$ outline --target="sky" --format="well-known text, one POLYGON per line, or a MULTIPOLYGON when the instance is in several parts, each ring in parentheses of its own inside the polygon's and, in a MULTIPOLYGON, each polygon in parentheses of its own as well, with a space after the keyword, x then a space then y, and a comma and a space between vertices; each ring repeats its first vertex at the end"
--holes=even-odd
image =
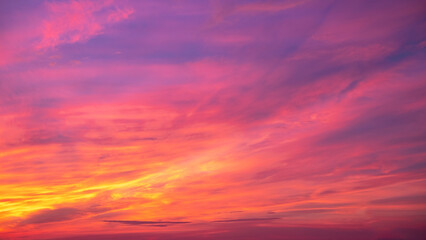
POLYGON ((192 240, 199 239, 267 240, 284 239, 308 240, 315 239, 414 240, 426 238, 426 4, 424 0, 233 0, 110 0, 100 1, 78 0, 52 0, 14 1, 0 0, 0 239, 106 239, 192 240))

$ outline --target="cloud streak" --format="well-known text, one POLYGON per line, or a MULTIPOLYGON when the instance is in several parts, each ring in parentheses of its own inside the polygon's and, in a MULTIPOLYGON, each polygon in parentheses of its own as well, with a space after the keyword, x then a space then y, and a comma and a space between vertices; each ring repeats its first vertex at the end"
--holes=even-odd
POLYGON ((37 49, 50 48, 62 44, 71 44, 87 40, 99 34, 101 34, 104 29, 106 24, 118 22, 129 17, 133 12, 133 10, 128 8, 121 8, 112 1, 100 2, 94 2, 82 0, 80 1, 74 0, 69 2, 49 2, 45 5, 47 6, 49 18, 43 22, 42 40, 36 46, 37 49))
POLYGON ((114 223, 118 223, 130 225, 141 225, 160 226, 165 226, 175 224, 184 224, 189 223, 191 222, 179 221, 138 221, 120 220, 104 220, 104 222, 114 223))

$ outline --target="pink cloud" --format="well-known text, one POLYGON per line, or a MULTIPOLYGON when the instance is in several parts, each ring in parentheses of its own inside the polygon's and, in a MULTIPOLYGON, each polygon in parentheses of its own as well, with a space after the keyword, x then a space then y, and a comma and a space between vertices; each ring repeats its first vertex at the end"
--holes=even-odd
POLYGON ((296 0, 274 1, 269 1, 257 1, 249 3, 242 2, 236 1, 213 1, 215 8, 216 12, 213 16, 213 22, 217 23, 221 22, 227 17, 238 14, 257 14, 274 13, 291 9, 304 4, 310 0, 296 0))
POLYGON ((286 10, 298 6, 308 1, 306 0, 289 0, 285 1, 264 1, 252 3, 243 4, 237 7, 236 10, 238 12, 276 12, 286 10))
POLYGON ((109 24, 126 19, 133 13, 133 9, 124 7, 117 6, 114 1, 97 2, 97 1, 74 0, 70 2, 50 2, 46 3, 48 10, 48 15, 47 19, 43 21, 43 28, 41 40, 36 46, 37 49, 41 49, 50 47, 54 47, 61 44, 74 43, 88 40, 94 36, 101 34, 105 27, 109 24))

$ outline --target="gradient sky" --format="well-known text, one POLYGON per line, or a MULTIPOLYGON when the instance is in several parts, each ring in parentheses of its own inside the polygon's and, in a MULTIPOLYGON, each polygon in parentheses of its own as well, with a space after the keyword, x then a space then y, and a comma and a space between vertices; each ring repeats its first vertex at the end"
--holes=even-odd
POLYGON ((0 239, 139 239, 162 240, 229 239, 242 240, 299 239, 372 239, 413 240, 426 238, 426 4, 424 0, 288 0, 274 1, 246 0, 85 1, 0 0, 0 239))

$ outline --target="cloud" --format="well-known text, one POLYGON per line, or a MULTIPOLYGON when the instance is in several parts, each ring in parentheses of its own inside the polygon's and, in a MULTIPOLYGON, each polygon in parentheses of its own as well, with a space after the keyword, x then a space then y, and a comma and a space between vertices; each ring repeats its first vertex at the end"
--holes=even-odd
POLYGON ((226 18, 236 14, 254 14, 275 13, 283 11, 294 8, 307 2, 307 0, 286 0, 284 1, 253 1, 246 3, 235 1, 213 1, 215 7, 216 12, 213 16, 213 20, 216 24, 222 22, 226 18))
POLYGON ((328 213, 336 211, 336 209, 332 208, 326 208, 322 209, 310 209, 300 210, 284 211, 280 213, 278 213, 284 217, 297 217, 306 218, 306 215, 311 215, 316 214, 323 215, 324 213, 328 213))
POLYGON ((326 208, 335 208, 349 206, 353 205, 350 203, 325 203, 313 202, 309 202, 307 203, 299 204, 293 207, 298 209, 303 208, 309 209, 326 208))
POLYGON ((46 6, 48 10, 48 17, 43 23, 43 30, 41 40, 37 45, 36 48, 40 49, 47 48, 51 48, 61 44, 67 44, 85 41, 97 35, 101 34, 107 24, 118 22, 129 17, 133 13, 132 9, 118 6, 112 1, 97 2, 82 0, 74 0, 67 2, 47 2, 46 6))
POLYGON ((83 213, 79 210, 74 208, 60 208, 56 209, 44 209, 37 212, 31 215, 19 224, 21 225, 34 224, 50 223, 53 222, 58 222, 70 220, 80 217, 83 213))
POLYGON ((369 202, 372 204, 377 205, 405 205, 420 204, 424 204, 426 201, 426 195, 410 195, 408 196, 399 196, 387 198, 373 200, 369 202))
MULTIPOLYGON (((426 92, 423 46, 424 5, 419 1, 315 1, 182 1, 36 1, 26 4, 15 1, 1 2, 1 51, 5 52, 0 73, 0 200, 0 233, 9 232, 12 238, 60 238, 76 230, 90 228, 93 233, 115 234, 141 227, 173 227, 176 239, 279 239, 285 236, 298 239, 333 238, 373 239, 386 236, 385 229, 423 226, 421 205, 425 171, 425 126, 426 92), (136 221, 142 216, 158 219, 173 219, 177 221, 136 221)), ((146 238, 172 237, 159 228, 146 238)))
MULTIPOLYGON (((328 239, 332 240, 345 239, 351 240, 366 239, 376 239, 371 231, 365 228, 355 227, 334 226, 322 227, 271 227, 247 225, 234 225, 233 223, 232 227, 224 227, 209 229, 203 231, 199 231, 164 233, 119 233, 87 235, 80 235, 75 237, 63 238, 59 240, 94 239, 101 239, 105 240, 120 239, 149 239, 149 238, 161 240, 187 240, 204 239, 208 240, 223 239, 248 240, 267 239, 278 239, 282 240, 301 239, 319 240, 328 239)), ((403 230, 399 229, 394 231, 409 240, 414 240, 421 235, 422 231, 417 229, 415 234, 411 235, 403 230)))
POLYGON ((277 12, 293 8, 300 5, 305 3, 307 1, 305 0, 293 0, 287 1, 289 0, 285 1, 266 1, 258 2, 243 4, 239 5, 236 9, 237 12, 277 12))
POLYGON ((281 218, 242 218, 240 219, 236 219, 218 220, 212 222, 222 223, 237 222, 259 222, 268 221, 277 220, 281 218))
POLYGON ((158 227, 165 227, 170 225, 179 224, 185 224, 190 223, 192 222, 184 221, 140 221, 122 220, 104 220, 103 222, 115 223, 119 223, 129 225, 146 225, 158 227))

